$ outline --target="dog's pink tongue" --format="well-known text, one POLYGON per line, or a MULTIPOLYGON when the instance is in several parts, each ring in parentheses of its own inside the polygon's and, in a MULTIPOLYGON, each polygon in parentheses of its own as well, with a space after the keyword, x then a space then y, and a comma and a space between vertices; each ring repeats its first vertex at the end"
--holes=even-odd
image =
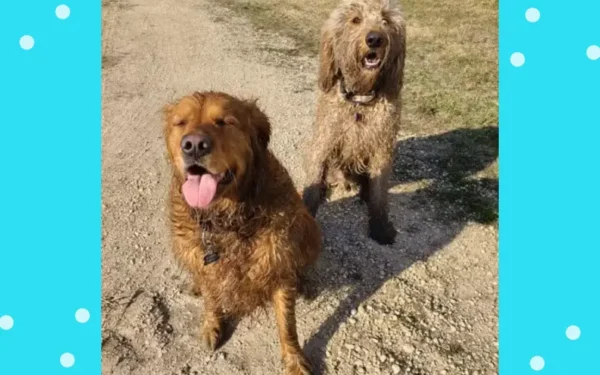
POLYGON ((218 181, 214 176, 208 173, 206 173, 200 176, 196 175, 189 175, 187 181, 182 185, 182 192, 185 199, 190 206, 196 208, 205 208, 210 204, 214 197, 217 189, 218 181))

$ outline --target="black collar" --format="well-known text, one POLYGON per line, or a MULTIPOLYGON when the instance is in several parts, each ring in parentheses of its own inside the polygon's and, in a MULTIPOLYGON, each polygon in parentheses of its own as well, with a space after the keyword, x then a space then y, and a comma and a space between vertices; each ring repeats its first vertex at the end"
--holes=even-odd
POLYGON ((340 82, 339 86, 340 90, 340 93, 344 100, 355 104, 364 105, 368 105, 379 96, 378 95, 377 88, 378 84, 376 84, 374 89, 373 89, 368 93, 364 95, 360 95, 353 92, 351 92, 346 89, 345 82, 343 75, 340 75, 340 82))

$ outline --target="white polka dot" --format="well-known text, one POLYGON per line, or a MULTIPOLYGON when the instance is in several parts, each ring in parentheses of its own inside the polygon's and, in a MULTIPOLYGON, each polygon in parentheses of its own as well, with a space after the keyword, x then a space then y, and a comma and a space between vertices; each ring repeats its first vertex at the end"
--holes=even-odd
POLYGON ((510 61, 513 66, 518 67, 522 66, 525 62, 525 57, 522 53, 518 52, 516 52, 512 54, 510 58, 510 61))
POLYGON ((574 325, 570 325, 566 330, 566 335, 569 340, 575 340, 579 339, 581 332, 579 327, 574 325))
POLYGON ((76 311, 75 316, 76 321, 80 323, 85 323, 89 320, 90 316, 90 314, 88 310, 84 308, 81 308, 76 311))
POLYGON ((34 44, 34 40, 32 36, 28 35, 25 35, 21 37, 19 42, 22 49, 27 50, 29 50, 33 48, 34 44))
POLYGON ((592 60, 596 60, 600 58, 600 47, 599 47, 595 45, 592 45, 588 47, 587 52, 587 57, 592 60))
POLYGON ((538 9, 534 8, 530 8, 526 10, 525 16, 527 21, 534 23, 538 21, 540 17, 540 13, 538 9))
POLYGON ((70 15, 70 8, 66 5, 60 5, 56 7, 55 13, 58 18, 63 20, 68 18, 70 15))
POLYGON ((5 316, 0 317, 0 329, 5 330, 9 330, 13 327, 14 323, 14 321, 12 317, 8 315, 3 315, 5 316))
POLYGON ((531 358, 530 363, 531 368, 535 371, 540 371, 544 368, 545 364, 545 363, 544 359, 540 356, 535 356, 531 358))
POLYGON ((73 366, 75 362, 75 357, 70 353, 65 353, 61 355, 60 360, 61 365, 66 368, 69 368, 73 366))

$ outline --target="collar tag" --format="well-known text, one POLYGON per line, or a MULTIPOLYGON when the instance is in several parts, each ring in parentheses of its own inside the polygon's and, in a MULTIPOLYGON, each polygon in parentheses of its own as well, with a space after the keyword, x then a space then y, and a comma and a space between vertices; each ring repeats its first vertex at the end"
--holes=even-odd
POLYGON ((205 267, 206 266, 216 262, 220 259, 220 257, 214 245, 209 241, 207 241, 205 237, 206 233, 206 229, 203 229, 202 236, 202 241, 203 245, 205 248, 205 254, 203 258, 205 267))
POLYGON ((213 263, 217 262, 220 258, 217 252, 211 251, 206 254, 203 259, 204 261, 204 265, 206 266, 213 263))

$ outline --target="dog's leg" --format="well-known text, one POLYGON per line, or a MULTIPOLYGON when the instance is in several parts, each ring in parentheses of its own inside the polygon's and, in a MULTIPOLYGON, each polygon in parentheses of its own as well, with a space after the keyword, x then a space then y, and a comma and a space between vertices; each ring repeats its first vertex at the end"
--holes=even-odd
POLYGON ((274 293, 273 300, 280 340, 282 357, 285 368, 285 375, 311 375, 310 366, 299 345, 296 328, 295 308, 296 296, 296 291, 292 288, 280 288, 274 293))
POLYGON ((358 182, 359 186, 359 196, 361 200, 365 203, 369 203, 369 179, 368 175, 360 174, 362 175, 357 176, 356 178, 358 182))
POLYGON ((371 174, 368 179, 368 199, 369 221, 369 236, 374 240, 381 244, 392 244, 394 243, 397 232, 390 220, 388 214, 388 195, 387 188, 391 169, 389 165, 371 174))
POLYGON ((205 345, 212 350, 216 350, 220 343, 222 335, 222 311, 206 293, 204 299, 204 314, 202 332, 202 337, 205 345))
POLYGON ((303 200, 305 205, 312 216, 315 217, 319 207, 325 197, 327 190, 326 181, 325 177, 328 172, 328 167, 324 156, 317 152, 310 156, 312 156, 306 166, 306 180, 305 188, 303 192, 303 200))

